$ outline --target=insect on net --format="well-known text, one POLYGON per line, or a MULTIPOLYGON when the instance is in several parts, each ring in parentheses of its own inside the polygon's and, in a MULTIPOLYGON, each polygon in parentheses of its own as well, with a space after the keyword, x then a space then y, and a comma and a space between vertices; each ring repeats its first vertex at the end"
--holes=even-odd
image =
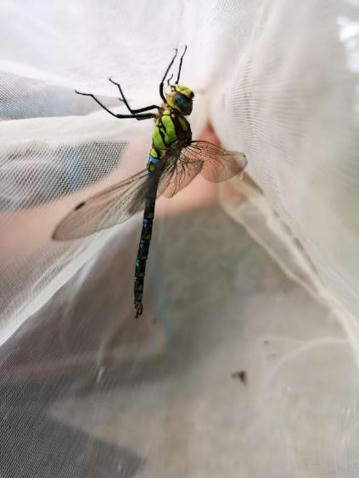
POLYGON ((356 0, 294 2, 261 0, 176 2, 115 1, 31 2, 2 3, 0 79, 1 109, 0 141, 1 387, 0 471, 3 476, 74 476, 194 476, 259 477, 358 476, 358 308, 358 98, 359 4, 356 0), (115 120, 88 98, 74 94, 73 90, 92 92, 117 113, 123 111, 116 86, 107 80, 119 81, 132 107, 159 103, 158 84, 175 47, 188 46, 180 79, 197 93, 190 125, 197 139, 209 120, 225 149, 245 152, 249 162, 244 182, 235 179, 220 186, 220 203, 212 201, 204 179, 196 180, 171 199, 159 199, 150 254, 143 320, 133 321, 133 272, 141 224, 138 214, 121 225, 73 242, 54 242, 51 237, 59 221, 80 202, 144 169, 151 143, 152 121, 115 120))

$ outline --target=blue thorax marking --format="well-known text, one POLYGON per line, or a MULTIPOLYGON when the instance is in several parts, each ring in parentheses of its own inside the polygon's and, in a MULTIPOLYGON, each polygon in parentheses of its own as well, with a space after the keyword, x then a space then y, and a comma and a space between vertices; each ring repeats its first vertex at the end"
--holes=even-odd
POLYGON ((149 155, 149 159, 148 160, 149 164, 157 165, 156 164, 158 163, 159 159, 160 158, 157 158, 151 155, 149 155))

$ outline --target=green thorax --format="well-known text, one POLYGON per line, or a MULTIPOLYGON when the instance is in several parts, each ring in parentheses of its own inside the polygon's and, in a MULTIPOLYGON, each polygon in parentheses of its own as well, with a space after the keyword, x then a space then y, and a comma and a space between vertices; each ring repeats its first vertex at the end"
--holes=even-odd
POLYGON ((183 145, 191 143, 192 135, 190 125, 186 118, 178 111, 170 107, 166 107, 161 112, 157 119, 156 117, 154 131, 152 139, 152 143, 151 156, 158 157, 162 157, 170 146, 177 141, 181 142, 183 145))

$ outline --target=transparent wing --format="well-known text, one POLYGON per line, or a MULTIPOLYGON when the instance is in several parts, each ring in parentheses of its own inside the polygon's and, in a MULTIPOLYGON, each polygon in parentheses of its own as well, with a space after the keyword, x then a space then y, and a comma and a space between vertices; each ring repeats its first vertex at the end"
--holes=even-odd
POLYGON ((193 141, 190 145, 183 150, 182 154, 185 158, 181 160, 189 161, 202 160, 203 164, 201 171, 202 176, 207 180, 211 182, 219 182, 224 181, 234 176, 243 172, 247 164, 247 160, 245 154, 240 152, 228 151, 218 146, 206 141, 193 141))
POLYGON ((193 141, 189 146, 185 147, 178 151, 171 151, 175 161, 168 160, 169 165, 164 172, 160 182, 160 192, 166 197, 172 197, 179 191, 185 187, 200 173, 207 180, 211 182, 220 182, 226 180, 235 175, 242 173, 247 164, 246 156, 242 153, 229 151, 206 141, 193 141))
POLYGON ((146 169, 115 185, 108 188, 80 203, 59 223, 53 234, 53 239, 62 241, 75 239, 89 235, 99 230, 107 228, 125 221, 130 217, 143 208, 145 197, 153 193, 158 186, 157 196, 161 194, 167 197, 172 197, 179 191, 185 187, 200 173, 206 179, 212 182, 223 181, 243 171, 247 163, 246 156, 242 153, 230 152, 208 142, 202 141, 194 141, 189 146, 182 148, 178 147, 170 149, 164 161, 165 166, 163 171, 158 170, 158 174, 149 174, 146 169))
POLYGON ((179 158, 174 162, 170 162, 168 166, 165 169, 161 177, 159 187, 159 192, 168 198, 173 197, 179 191, 187 186, 201 171, 203 164, 203 160, 192 160, 189 158, 182 157, 182 153, 180 151, 179 158))
POLYGON ((115 185, 109 187, 86 200, 76 205, 74 209, 58 224, 53 234, 52 239, 62 241, 75 239, 89 235, 99 230, 104 229, 125 221, 133 215, 143 207, 145 196, 156 186, 157 178, 153 175, 149 175, 147 169, 138 173, 115 185))

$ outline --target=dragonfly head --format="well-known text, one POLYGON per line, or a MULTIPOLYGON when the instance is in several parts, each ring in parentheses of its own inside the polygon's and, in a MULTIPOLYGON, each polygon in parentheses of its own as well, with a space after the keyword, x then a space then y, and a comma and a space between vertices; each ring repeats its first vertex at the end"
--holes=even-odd
POLYGON ((170 86, 171 91, 165 94, 167 104, 173 108, 177 109, 179 111, 184 115, 190 115, 192 111, 194 94, 192 90, 182 85, 175 84, 170 86))

